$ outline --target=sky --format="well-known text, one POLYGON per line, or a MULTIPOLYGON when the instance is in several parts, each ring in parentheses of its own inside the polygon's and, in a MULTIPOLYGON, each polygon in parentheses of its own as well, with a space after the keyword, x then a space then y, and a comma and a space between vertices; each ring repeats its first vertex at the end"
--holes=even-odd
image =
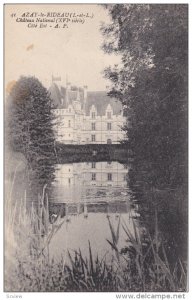
POLYGON ((72 85, 82 86, 87 85, 89 90, 105 90, 107 85, 111 83, 104 78, 102 73, 105 67, 118 63, 120 58, 114 55, 105 54, 101 48, 103 40, 102 34, 99 29, 102 22, 109 22, 109 17, 106 10, 100 5, 89 4, 79 5, 75 4, 67 5, 23 5, 6 5, 5 10, 5 84, 9 85, 11 81, 16 81, 21 75, 30 76, 36 76, 47 88, 51 85, 52 75, 62 78, 60 84, 65 86, 66 82, 66 76, 72 85), (94 14, 93 18, 88 18, 84 24, 77 24, 75 23, 69 24, 69 28, 31 28, 27 27, 28 23, 24 22, 16 22, 16 18, 27 12, 41 12, 45 13, 50 12, 70 12, 78 14, 85 13, 94 14), (12 14, 16 14, 16 16, 12 17, 12 14))

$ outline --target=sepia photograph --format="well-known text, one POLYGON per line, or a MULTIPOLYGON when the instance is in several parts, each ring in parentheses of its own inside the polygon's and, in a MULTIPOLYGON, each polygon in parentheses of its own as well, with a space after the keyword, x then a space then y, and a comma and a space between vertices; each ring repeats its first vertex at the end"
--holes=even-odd
POLYGON ((164 292, 185 293, 189 291, 188 280, 188 129, 188 4, 147 4, 139 3, 87 4, 20 4, 4 4, 4 271, 4 293, 43 292, 109 292, 122 293, 164 292))

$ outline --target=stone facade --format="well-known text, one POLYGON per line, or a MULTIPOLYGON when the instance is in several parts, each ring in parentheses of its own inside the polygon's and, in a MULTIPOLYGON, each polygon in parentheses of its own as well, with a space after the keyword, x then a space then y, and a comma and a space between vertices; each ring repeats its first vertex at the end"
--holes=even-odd
POLYGON ((56 137, 58 142, 65 144, 117 144, 124 139, 124 135, 122 128, 126 121, 123 115, 123 111, 121 103, 115 99, 108 97, 106 92, 101 91, 91 92, 87 92, 87 87, 81 88, 71 87, 69 83, 65 88, 54 83, 53 82, 50 88, 50 92, 54 105, 54 114, 56 115, 57 123, 55 127, 56 137))

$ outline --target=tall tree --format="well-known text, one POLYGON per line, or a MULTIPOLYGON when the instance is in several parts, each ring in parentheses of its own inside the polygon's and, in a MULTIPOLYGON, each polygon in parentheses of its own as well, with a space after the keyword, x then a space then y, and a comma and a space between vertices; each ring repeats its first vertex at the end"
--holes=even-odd
POLYGON ((187 18, 187 5, 179 4, 169 4, 165 5, 155 4, 112 4, 106 6, 111 17, 111 23, 108 25, 104 25, 102 29, 105 39, 103 48, 107 52, 112 52, 121 54, 121 66, 110 67, 105 71, 105 75, 112 81, 112 88, 109 95, 117 97, 123 103, 127 116, 127 125, 125 128, 129 145, 134 152, 137 161, 146 161, 145 167, 147 167, 147 181, 156 186, 163 185, 177 185, 186 183, 187 173, 187 64, 188 45, 187 18))
POLYGON ((121 64, 107 69, 104 74, 112 81, 112 87, 109 95, 116 97, 123 103, 125 112, 127 116, 127 124, 124 129, 127 135, 127 144, 134 154, 134 162, 129 173, 129 184, 139 208, 140 220, 153 236, 156 212, 160 230, 164 240, 168 256, 175 267, 175 255, 187 259, 187 122, 187 90, 188 72, 187 68, 188 60, 188 6, 184 4, 113 4, 105 6, 111 17, 111 23, 103 26, 102 30, 104 35, 104 51, 121 54, 121 64))
POLYGON ((39 80, 34 77, 21 77, 13 87, 8 98, 9 103, 8 108, 8 124, 9 140, 11 147, 14 151, 18 151, 24 154, 25 158, 27 159, 28 165, 32 179, 36 178, 37 182, 40 184, 52 180, 54 171, 53 164, 55 161, 55 155, 54 146, 55 140, 53 128, 54 116, 52 112, 52 104, 49 93, 39 80))

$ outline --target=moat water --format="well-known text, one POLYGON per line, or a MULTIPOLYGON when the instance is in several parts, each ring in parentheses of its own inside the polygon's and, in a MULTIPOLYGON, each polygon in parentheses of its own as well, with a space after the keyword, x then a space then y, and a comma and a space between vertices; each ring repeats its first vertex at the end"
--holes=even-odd
MULTIPOLYGON (((116 161, 105 162, 86 162, 57 165, 55 173, 56 177, 53 187, 53 192, 49 202, 50 220, 57 222, 59 217, 61 223, 64 219, 64 223, 54 236, 50 244, 50 252, 52 256, 59 257, 65 254, 67 250, 72 250, 81 249, 82 253, 86 256, 88 255, 88 242, 90 241, 93 254, 103 258, 111 252, 111 247, 107 240, 112 240, 112 236, 109 224, 109 221, 116 232, 119 221, 127 226, 133 234, 133 226, 131 217, 137 214, 131 205, 129 189, 127 185, 128 167, 116 161)), ((118 244, 122 249, 126 242, 126 234, 120 226, 118 244)))
MULTIPOLYGON (((127 236, 122 226, 128 228, 129 232, 134 235, 133 221, 139 234, 143 237, 145 232, 149 232, 153 236, 155 227, 157 226, 171 263, 174 264, 178 257, 186 259, 187 239, 187 223, 185 207, 181 200, 183 195, 176 190, 146 190, 143 185, 145 174, 142 169, 141 181, 135 181, 133 174, 133 169, 131 165, 123 164, 117 161, 91 161, 87 162, 77 162, 53 165, 55 178, 52 182, 50 190, 47 184, 49 219, 48 217, 48 232, 54 229, 54 233, 49 244, 49 254, 56 259, 60 259, 61 255, 67 258, 67 251, 73 251, 81 249, 82 255, 89 256, 89 242, 90 242, 93 255, 97 255, 101 258, 107 256, 115 255, 109 242, 113 241, 111 228, 116 234, 119 222, 121 224, 118 236, 118 250, 121 251, 124 247, 128 245, 127 236)), ((26 192, 28 187, 25 183, 27 177, 25 172, 21 170, 14 179, 14 172, 9 181, 14 182, 14 186, 10 189, 13 199, 21 199, 26 192)), ((37 202, 36 196, 29 199, 29 201, 37 202)), ((33 188, 35 192, 35 184, 33 188)))

